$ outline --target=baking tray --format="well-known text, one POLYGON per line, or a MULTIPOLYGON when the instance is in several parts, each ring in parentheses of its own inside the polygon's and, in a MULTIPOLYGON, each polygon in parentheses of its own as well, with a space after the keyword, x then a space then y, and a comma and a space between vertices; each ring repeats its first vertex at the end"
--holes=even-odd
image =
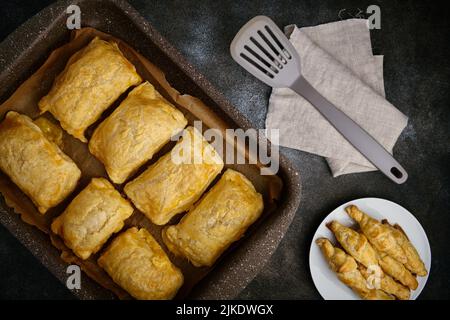
MULTIPOLYGON (((3 85, 0 89, 0 101, 6 100, 10 94, 42 64, 50 52, 68 41, 70 33, 65 26, 67 5, 74 4, 80 6, 82 14, 82 25, 92 27, 122 39, 126 39, 127 43, 146 57, 151 57, 152 62, 165 72, 171 85, 181 92, 187 93, 200 99, 226 122, 230 127, 247 129, 251 127, 248 121, 197 71, 143 18, 129 5, 123 1, 60 1, 45 9, 19 28, 0 44, 0 80, 3 85)), ((284 182, 283 193, 277 206, 277 211, 267 217, 216 266, 190 293, 188 298, 205 298, 220 299, 233 298, 249 283, 271 256, 290 224, 300 201, 300 178, 298 173, 284 156, 280 154, 280 169, 278 174, 284 182)), ((56 276, 65 284, 67 276, 65 272, 67 265, 60 259, 58 250, 51 245, 47 235, 24 223, 1 199, 0 204, 0 221, 56 276)), ((73 291, 80 299, 105 299, 114 297, 108 290, 104 289, 88 277, 83 277, 82 289, 73 291)), ((258 143, 269 143, 263 139, 258 143)))

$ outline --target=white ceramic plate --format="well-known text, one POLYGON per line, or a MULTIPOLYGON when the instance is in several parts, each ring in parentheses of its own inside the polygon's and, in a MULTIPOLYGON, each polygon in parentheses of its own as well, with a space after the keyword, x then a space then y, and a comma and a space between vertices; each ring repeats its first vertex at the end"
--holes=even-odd
POLYGON ((354 222, 346 213, 344 209, 348 205, 353 204, 369 215, 379 220, 386 219, 392 224, 397 224, 401 226, 416 249, 424 262, 429 274, 424 277, 418 277, 418 288, 410 293, 412 301, 417 298, 426 284, 430 271, 431 263, 431 252, 428 240, 425 232, 419 222, 409 211, 397 204, 387 200, 376 198, 362 198, 345 203, 330 213, 322 222, 314 235, 310 250, 309 261, 311 275, 317 289, 323 298, 327 300, 359 300, 360 298, 349 288, 341 282, 339 280, 336 275, 329 267, 319 248, 315 242, 315 240, 321 237, 326 237, 333 243, 337 242, 333 234, 325 225, 335 219, 346 226, 355 226, 354 222))

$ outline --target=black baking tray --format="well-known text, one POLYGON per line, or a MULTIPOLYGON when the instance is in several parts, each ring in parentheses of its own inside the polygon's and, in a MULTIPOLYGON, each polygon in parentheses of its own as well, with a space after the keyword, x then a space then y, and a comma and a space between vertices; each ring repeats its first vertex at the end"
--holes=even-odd
MULTIPOLYGON (((154 27, 126 2, 120 0, 78 0, 56 2, 37 14, 11 34, 0 45, 0 101, 5 101, 45 60, 50 52, 70 40, 70 30, 66 29, 67 7, 72 4, 79 5, 82 13, 82 26, 89 26, 122 39, 164 71, 171 85, 181 92, 186 93, 199 98, 215 112, 234 127, 246 129, 251 128, 249 121, 233 106, 224 98, 222 94, 173 47, 158 33, 154 27)), ((300 201, 301 193, 300 176, 290 161, 281 154, 279 175, 283 181, 283 193, 276 212, 265 219, 240 245, 227 255, 188 296, 193 299, 228 299, 236 297, 239 293, 254 277, 273 254, 292 221, 300 201)), ((67 278, 66 269, 68 265, 60 259, 58 251, 51 243, 47 235, 24 222, 6 206, 4 199, 0 197, 0 222, 40 260, 59 280, 65 283, 67 278)), ((85 275, 82 279, 82 289, 72 291, 79 299, 111 299, 115 296, 85 275)), ((262 143, 269 143, 263 139, 262 143)))

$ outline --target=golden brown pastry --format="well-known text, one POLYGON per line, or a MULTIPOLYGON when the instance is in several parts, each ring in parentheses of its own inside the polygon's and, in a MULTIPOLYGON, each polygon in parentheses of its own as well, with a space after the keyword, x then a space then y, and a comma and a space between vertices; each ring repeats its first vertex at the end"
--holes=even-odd
POLYGON ((403 231, 396 228, 392 226, 387 223, 383 223, 391 229, 394 237, 398 244, 402 247, 407 259, 406 263, 404 265, 408 270, 415 274, 419 276, 426 276, 428 272, 427 271, 424 264, 419 255, 417 251, 403 231))
POLYGON ((365 300, 395 300, 395 297, 387 293, 382 290, 370 290, 369 292, 360 294, 361 297, 365 300))
POLYGON ((353 205, 351 205, 345 208, 347 214, 359 224, 362 232, 370 242, 379 252, 383 252, 389 255, 401 263, 406 263, 407 261, 405 253, 401 246, 397 242, 393 235, 392 230, 387 226, 369 216, 363 212, 357 207, 353 205))
POLYGON ((351 255, 359 262, 367 268, 379 265, 383 270, 386 273, 404 285, 413 290, 417 289, 418 283, 414 276, 400 263, 385 253, 379 252, 373 248, 365 236, 350 228, 343 226, 338 221, 334 221, 327 225, 335 235, 338 241, 347 252, 351 255))
POLYGON ((28 117, 15 112, 9 111, 0 126, 0 168, 33 202, 37 207, 40 213, 45 213, 48 209, 57 205, 71 193, 76 186, 81 174, 80 170, 77 166, 67 155, 62 152, 56 144, 48 140, 39 127, 28 117))
POLYGON ((183 276, 180 270, 174 266, 160 246, 152 236, 144 229, 139 230, 133 227, 120 234, 114 239, 112 243, 98 260, 99 265, 106 271, 117 284, 127 291, 134 297, 141 300, 155 300, 172 299, 176 294, 183 283, 183 276))
POLYGON ((223 161, 211 145, 205 140, 200 132, 193 127, 189 127, 183 132, 183 136, 172 151, 165 155, 138 177, 125 186, 124 191, 136 206, 140 210, 154 223, 158 225, 164 225, 174 216, 189 209, 195 201, 197 201, 209 185, 221 171, 223 167, 223 161), (182 151, 184 155, 191 155, 190 159, 186 158, 187 162, 177 158, 176 150, 182 151), (194 155, 199 157, 198 161, 194 160, 194 155))
POLYGON ((257 220, 263 210, 263 200, 261 195, 257 193, 251 182, 241 173, 228 169, 214 187, 204 196, 195 205, 181 220, 177 225, 166 227, 162 234, 164 242, 173 253, 187 258, 196 266, 211 266, 230 244, 239 239, 250 225, 257 220))
POLYGON ((320 248, 331 268, 337 275, 340 280, 349 287, 362 298, 368 300, 393 300, 394 297, 381 290, 369 288, 366 280, 358 269, 358 266, 354 258, 348 255, 342 250, 333 246, 329 240, 325 238, 316 239, 317 244, 320 248))
POLYGON ((72 201, 63 213, 54 220, 51 226, 52 231, 62 237, 66 245, 73 250, 76 255, 82 259, 88 259, 90 255, 96 253, 109 238, 112 234, 121 230, 124 225, 124 220, 131 216, 133 209, 131 205, 120 194, 112 185, 109 181, 103 178, 93 178, 87 187, 80 192, 72 201))
POLYGON ((43 117, 39 117, 33 121, 41 130, 47 138, 49 140, 53 142, 58 145, 58 147, 62 148, 63 146, 63 133, 62 129, 58 126, 54 124, 49 120, 48 119, 43 117))
POLYGON ((384 253, 379 253, 379 264, 385 273, 386 273, 398 281, 412 290, 417 289, 418 285, 417 279, 405 268, 405 266, 394 259, 390 256, 384 253))
MULTIPOLYGON (((380 274, 380 280, 379 285, 380 285, 379 289, 380 289, 387 293, 395 296, 401 300, 409 300, 410 296, 410 292, 409 289, 394 280, 393 278, 386 274, 380 274)), ((367 280, 371 275, 365 267, 359 264, 358 268, 365 279, 367 280)))
POLYGON ((87 142, 83 132, 99 118, 102 113, 124 92, 131 86, 141 82, 141 77, 137 74, 134 66, 123 56, 116 43, 104 41, 96 37, 84 48, 73 55, 69 60, 64 70, 56 79, 49 93, 40 100, 38 104, 42 114, 47 111, 52 113, 55 118, 59 120, 62 127, 70 134, 82 141, 87 142))
POLYGON ((156 152, 169 141, 172 136, 180 131, 188 124, 183 114, 161 96, 150 83, 145 82, 131 91, 128 96, 112 114, 97 127, 89 143, 89 151, 104 164, 107 172, 112 181, 119 184, 123 182, 142 165, 154 156, 156 152))
POLYGON ((371 245, 365 236, 352 229, 345 226, 336 221, 333 221, 327 225, 334 234, 336 238, 343 248, 353 257, 359 262, 366 267, 374 266, 378 266, 378 257, 377 253, 371 245))

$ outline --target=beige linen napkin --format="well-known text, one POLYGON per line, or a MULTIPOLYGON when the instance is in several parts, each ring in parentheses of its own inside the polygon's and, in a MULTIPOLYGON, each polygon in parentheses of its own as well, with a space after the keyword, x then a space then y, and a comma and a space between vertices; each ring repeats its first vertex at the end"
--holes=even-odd
MULTIPOLYGON (((286 27, 286 32, 300 56, 303 76, 324 96, 349 116, 392 153, 392 149, 400 134, 407 124, 407 117, 398 110, 384 98, 383 65, 383 56, 373 56, 367 20, 361 19, 350 19, 312 27, 298 28, 293 25, 286 27)), ((289 89, 275 88, 271 93, 266 121, 266 129, 280 129, 279 145, 297 149, 320 155, 325 156, 334 177, 344 174, 376 170, 374 166, 341 136, 315 109, 312 105, 289 89)))

